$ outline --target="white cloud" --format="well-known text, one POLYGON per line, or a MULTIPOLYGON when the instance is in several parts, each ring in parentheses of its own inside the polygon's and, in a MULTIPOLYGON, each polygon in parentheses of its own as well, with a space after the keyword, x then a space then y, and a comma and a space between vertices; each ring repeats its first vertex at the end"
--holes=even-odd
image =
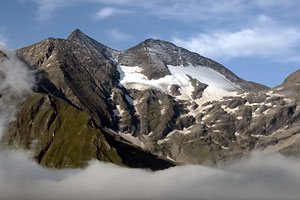
MULTIPOLYGON (((21 0, 24 1, 31 1, 38 5, 38 11, 37 13, 38 19, 43 20, 49 19, 56 10, 60 8, 72 6, 76 4, 93 4, 98 5, 101 7, 124 7, 122 6, 130 7, 131 12, 135 12, 141 15, 145 15, 171 19, 174 20, 182 20, 191 22, 213 20, 208 22, 214 24, 224 24, 225 21, 230 22, 241 23, 247 21, 251 21, 251 17, 254 15, 267 10, 270 11, 270 8, 275 9, 270 13, 274 16, 278 16, 285 15, 287 13, 297 12, 299 7, 299 2, 296 0, 287 0, 283 1, 277 0, 255 0, 251 1, 239 0, 188 0, 190 1, 182 0, 163 0, 165 1, 155 0, 148 1, 140 0, 21 0), (281 15, 277 14, 281 12, 281 15)), ((108 13, 113 12, 108 10, 103 10, 105 17, 105 12, 108 13)))
MULTIPOLYGON (((194 20, 199 20, 208 19, 212 17, 220 17, 226 15, 241 13, 244 7, 241 0, 219 0, 215 1, 205 0, 198 1, 170 0, 163 1, 155 0, 150 1, 136 0, 63 0, 30 0, 38 5, 38 9, 37 14, 39 20, 46 20, 52 17, 51 16, 57 9, 70 6, 81 3, 97 3, 101 5, 119 5, 117 6, 126 5, 130 6, 133 8, 144 9, 144 13, 149 13, 147 14, 158 16, 170 18, 194 20)), ((115 13, 116 10, 108 7, 101 10, 95 15, 103 16, 105 17, 115 13)))
POLYGON ((77 0, 30 0, 34 3, 38 5, 37 16, 38 19, 41 20, 46 20, 50 19, 54 11, 59 8, 66 7, 67 7, 74 4, 75 3, 80 2, 77 0))
POLYGON ((96 13, 94 17, 96 18, 94 19, 100 20, 105 19, 105 18, 120 14, 130 13, 127 11, 118 9, 111 7, 106 7, 101 9, 96 13))
POLYGON ((247 28, 236 31, 221 30, 204 33, 200 33, 194 37, 186 39, 181 39, 177 37, 173 37, 173 42, 178 45, 208 57, 228 59, 232 58, 253 56, 266 57, 272 59, 287 59, 291 58, 297 54, 297 47, 300 41, 300 30, 292 27, 273 26, 268 18, 260 16, 259 20, 263 23, 253 28, 247 28), (263 22, 268 22, 271 26, 263 22))
MULTIPOLYGON (((37 4, 38 8, 37 13, 37 18, 40 20, 46 20, 50 19, 55 11, 60 8, 73 6, 74 5, 84 3, 89 3, 89 4, 93 3, 109 5, 120 5, 131 4, 134 2, 141 2, 141 0, 28 0, 26 1, 31 1, 36 4, 37 4)), ((27 0, 22 0, 25 1, 27 0)))
POLYGON ((7 156, 0 154, 0 189, 1 199, 26 199, 85 199, 89 200, 96 199, 138 199, 161 200, 176 199, 231 200, 249 199, 254 200, 280 200, 284 199, 291 200, 298 200, 299 196, 300 174, 299 170, 300 166, 300 161, 288 159, 278 155, 255 155, 252 159, 240 163, 223 170, 196 165, 179 166, 165 170, 154 172, 138 169, 133 169, 123 168, 110 164, 94 161, 91 162, 88 168, 80 170, 63 170, 55 171, 42 168, 25 158, 29 156, 21 152, 9 153, 7 156))
POLYGON ((127 41, 132 39, 132 36, 121 32, 117 29, 109 29, 111 30, 106 30, 106 34, 112 41, 113 42, 117 41, 118 42, 123 41, 127 41))
MULTIPOLYGON (((0 140, 8 124, 15 119, 15 114, 17 110, 17 104, 24 100, 25 96, 31 93, 34 85, 34 76, 29 71, 26 65, 17 58, 14 53, 9 50, 5 47, 0 44, 0 51, 5 54, 6 58, 4 59, 0 59, 0 140)), ((0 153, 2 152, 0 147, 0 153)), ((2 197, 0 194, 0 200, 2 197)), ((0 174, 1 177, 1 171, 0 174)))
POLYGON ((30 93, 32 88, 34 84, 34 77, 29 72, 28 68, 11 52, 4 47, 0 45, 0 51, 4 52, 8 59, 5 60, 1 59, 0 62, 0 122, 0 139, 4 129, 9 122, 15 119, 16 108, 16 104, 20 102, 24 97, 26 95, 30 93))

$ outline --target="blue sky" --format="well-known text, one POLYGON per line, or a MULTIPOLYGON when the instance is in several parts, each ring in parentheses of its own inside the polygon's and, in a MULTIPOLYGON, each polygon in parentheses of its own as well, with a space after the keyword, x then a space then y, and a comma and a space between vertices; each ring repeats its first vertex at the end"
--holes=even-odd
POLYGON ((0 5, 0 42, 9 48, 14 49, 20 48, 42 40, 48 37, 65 38, 76 28, 78 28, 101 43, 120 50, 129 48, 148 38, 155 38, 169 41, 217 61, 224 65, 239 76, 245 79, 265 84, 272 87, 281 83, 287 75, 299 69, 300 65, 300 0, 294 0, 172 0, 34 0, 1 0, 0 5))

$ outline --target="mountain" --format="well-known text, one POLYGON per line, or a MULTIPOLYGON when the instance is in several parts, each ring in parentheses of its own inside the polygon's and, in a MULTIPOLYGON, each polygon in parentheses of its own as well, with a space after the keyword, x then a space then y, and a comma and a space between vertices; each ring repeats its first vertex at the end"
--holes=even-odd
POLYGON ((286 86, 292 86, 299 85, 300 83, 300 70, 297 70, 297 71, 291 74, 285 79, 283 84, 281 85, 286 86))
POLYGON ((20 145, 28 149, 37 148, 36 160, 47 166, 60 167, 69 167, 70 163, 83 162, 94 158, 128 166, 154 168, 154 166, 166 167, 173 165, 160 157, 180 163, 199 163, 209 165, 225 164, 249 155, 254 150, 275 151, 294 156, 299 154, 298 141, 300 108, 299 110, 299 99, 298 72, 289 76, 281 86, 271 89, 260 84, 246 81, 234 74, 219 63, 165 41, 149 39, 127 50, 121 51, 112 49, 94 40, 77 29, 66 39, 47 39, 16 51, 16 55, 28 65, 35 73, 38 84, 34 89, 37 94, 29 98, 44 99, 42 105, 48 102, 47 114, 29 100, 20 106, 17 122, 13 124, 3 140, 9 144, 20 145), (76 115, 85 115, 80 128, 72 129, 71 123, 80 125, 76 120, 76 115), (37 120, 37 127, 43 127, 40 132, 29 124, 37 120), (74 155, 73 144, 77 144, 80 151, 74 155), (143 165, 145 152, 150 158, 148 163, 143 165), (31 145, 36 139, 41 144, 38 148, 31 145), (63 104, 65 108, 57 111, 57 104, 63 104), (138 158, 132 159, 135 150, 139 152, 138 158), (85 153, 82 145, 87 145, 89 150, 85 153), (82 134, 72 136, 82 129, 82 134), (64 114, 67 108, 72 114, 64 114), (60 155, 58 162, 54 155, 60 155), (59 123, 54 123, 59 115, 59 123), (27 120, 32 122, 22 123, 27 120), (100 138, 100 142, 94 138, 100 138))

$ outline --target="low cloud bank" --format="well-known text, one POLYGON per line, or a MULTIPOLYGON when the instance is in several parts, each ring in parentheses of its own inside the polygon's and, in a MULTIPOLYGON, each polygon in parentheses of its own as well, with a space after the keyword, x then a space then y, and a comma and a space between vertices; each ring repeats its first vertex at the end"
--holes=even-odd
MULTIPOLYGON (((10 200, 70 199, 75 200, 84 199, 88 200, 105 199, 142 199, 146 200, 159 199, 175 199, 230 200, 262 200, 289 200, 298 200, 300 196, 300 161, 288 159, 277 154, 269 155, 254 154, 251 159, 222 170, 196 165, 188 165, 175 167, 165 170, 154 172, 146 170, 123 168, 110 164, 95 161, 91 161, 89 166, 85 169, 67 170, 51 170, 43 168, 29 159, 30 154, 23 152, 7 152, 0 149, 0 199, 10 200)), ((0 137, 8 122, 13 121, 17 104, 26 94, 30 93, 34 82, 32 77, 24 65, 10 51, 5 51, 9 59, 0 64, 0 137)))
POLYGON ((190 199, 239 200, 244 199, 259 200, 264 199, 266 200, 299 199, 300 193, 299 189, 300 181, 300 161, 288 159, 278 155, 264 155, 256 154, 249 160, 245 162, 237 164, 225 170, 220 170, 197 165, 190 165, 174 167, 166 170, 154 172, 138 169, 130 169, 95 161, 90 162, 90 166, 85 169, 77 170, 61 170, 57 171, 45 169, 39 166, 26 158, 26 154, 21 152, 10 153, 0 156, 0 199, 75 199, 168 199, 190 199))

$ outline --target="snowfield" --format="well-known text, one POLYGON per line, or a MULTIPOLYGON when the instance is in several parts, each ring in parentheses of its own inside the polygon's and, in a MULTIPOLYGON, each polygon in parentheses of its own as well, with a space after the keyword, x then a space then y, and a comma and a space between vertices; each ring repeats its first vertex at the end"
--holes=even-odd
POLYGON ((207 84, 208 86, 203 93, 201 100, 202 102, 214 100, 222 98, 224 96, 232 96, 236 95, 236 91, 241 89, 239 85, 233 83, 229 80, 223 75, 216 71, 208 67, 204 66, 194 66, 190 65, 186 67, 182 66, 176 66, 168 65, 168 68, 171 74, 159 79, 152 79, 150 80, 142 73, 143 69, 138 66, 129 66, 119 65, 118 70, 120 74, 120 84, 124 86, 125 88, 130 89, 144 90, 150 88, 154 88, 171 95, 170 91, 170 87, 174 84, 180 86, 179 90, 182 96, 177 96, 178 99, 191 100, 194 89, 190 80, 189 76, 196 79, 201 82, 207 84))

